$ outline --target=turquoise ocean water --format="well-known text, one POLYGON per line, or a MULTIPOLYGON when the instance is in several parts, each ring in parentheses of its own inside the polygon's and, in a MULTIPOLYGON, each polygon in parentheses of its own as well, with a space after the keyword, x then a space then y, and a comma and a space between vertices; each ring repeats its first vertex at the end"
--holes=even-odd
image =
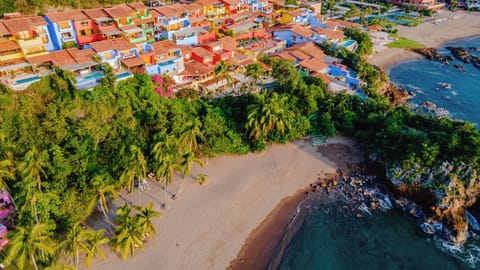
MULTIPOLYGON (((332 204, 323 204, 319 203, 309 206, 304 222, 287 246, 279 267, 280 270, 294 270, 323 269, 327 270, 360 269, 436 269, 480 269, 480 236, 475 231, 470 232, 471 237, 462 249, 454 247, 437 238, 424 234, 414 220, 397 210, 390 210, 386 212, 377 211, 371 215, 365 215, 358 220, 352 212, 342 210, 340 203, 332 204)), ((465 64, 459 61, 452 61, 447 65, 423 59, 404 62, 389 69, 391 81, 415 92, 416 96, 410 103, 419 104, 425 101, 430 101, 450 111, 453 117, 473 122, 480 126, 480 70, 470 64, 465 64), (466 73, 460 72, 453 64, 463 64, 466 73), (451 90, 441 86, 440 82, 451 84, 451 90)), ((446 46, 475 47, 479 50, 473 54, 480 55, 480 37, 446 43, 440 49, 441 54, 447 54, 446 46)))

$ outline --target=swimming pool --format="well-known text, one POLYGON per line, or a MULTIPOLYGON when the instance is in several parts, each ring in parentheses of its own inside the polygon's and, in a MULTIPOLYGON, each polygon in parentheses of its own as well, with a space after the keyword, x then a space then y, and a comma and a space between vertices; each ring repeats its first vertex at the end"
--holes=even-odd
POLYGON ((341 45, 345 48, 347 48, 355 44, 357 42, 354 40, 348 40, 341 45))
POLYGON ((117 80, 123 79, 129 77, 133 75, 129 72, 122 72, 124 73, 117 74, 116 77, 117 80))
POLYGON ((103 73, 101 72, 95 72, 90 74, 89 74, 83 77, 84 78, 79 81, 84 81, 92 79, 99 79, 104 77, 103 73))
POLYGON ((40 80, 40 77, 38 76, 34 76, 32 77, 21 79, 16 81, 15 84, 20 84, 32 82, 40 80))

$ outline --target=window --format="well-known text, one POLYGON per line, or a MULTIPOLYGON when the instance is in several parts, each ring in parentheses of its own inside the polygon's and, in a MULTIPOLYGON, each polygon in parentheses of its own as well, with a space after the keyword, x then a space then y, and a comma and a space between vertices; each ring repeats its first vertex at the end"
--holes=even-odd
POLYGON ((72 33, 68 32, 64 33, 62 33, 62 38, 66 40, 71 39, 73 38, 72 33))
POLYGON ((68 21, 62 21, 58 23, 60 28, 63 29, 69 29, 70 27, 70 25, 68 21))
POLYGON ((89 21, 83 21, 79 24, 82 26, 88 26, 89 25, 89 21))
POLYGON ((19 32, 18 34, 21 40, 22 39, 26 39, 30 38, 30 33, 27 31, 21 31, 23 32, 19 32))
POLYGON ((49 40, 47 36, 43 36, 42 39, 43 43, 45 44, 49 42, 49 40))

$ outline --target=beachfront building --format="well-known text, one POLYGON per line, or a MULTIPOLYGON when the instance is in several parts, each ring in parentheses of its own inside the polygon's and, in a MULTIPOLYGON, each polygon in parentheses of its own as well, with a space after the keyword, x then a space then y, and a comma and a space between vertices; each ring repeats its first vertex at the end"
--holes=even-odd
POLYGON ((434 10, 434 11, 442 9, 445 7, 445 3, 440 3, 435 0, 386 0, 387 3, 391 3, 395 5, 404 6, 412 6, 419 10, 427 9, 428 10, 434 10))
POLYGON ((157 37, 158 41, 161 38, 172 39, 174 33, 183 29, 190 26, 189 18, 187 9, 184 5, 176 3, 176 4, 159 7, 155 8, 155 11, 159 13, 160 15, 157 20, 157 31, 159 34, 157 37))
POLYGON ((177 74, 181 72, 185 69, 184 57, 182 52, 180 48, 173 42, 169 40, 163 40, 151 44, 153 48, 155 57, 155 65, 146 68, 149 75, 158 74, 167 74, 172 76, 177 74))
POLYGON ((3 20, 3 24, 10 33, 12 38, 20 47, 25 58, 33 57, 34 56, 47 53, 54 50, 53 44, 47 28, 47 22, 40 16, 34 16, 30 17, 21 17, 3 20))
POLYGON ((271 32, 273 37, 277 39, 286 41, 287 46, 291 46, 295 44, 303 43, 311 41, 315 38, 314 33, 311 29, 309 29, 297 24, 284 24, 286 25, 281 25, 270 28, 268 32, 271 32))
MULTIPOLYGON (((109 39, 114 39, 122 37, 123 35, 122 31, 119 30, 115 23, 114 19, 109 16, 103 9, 90 9, 82 11, 92 20, 92 30, 94 34, 94 40, 99 41, 109 39)), ((89 44, 84 44, 83 47, 89 47, 89 44)))

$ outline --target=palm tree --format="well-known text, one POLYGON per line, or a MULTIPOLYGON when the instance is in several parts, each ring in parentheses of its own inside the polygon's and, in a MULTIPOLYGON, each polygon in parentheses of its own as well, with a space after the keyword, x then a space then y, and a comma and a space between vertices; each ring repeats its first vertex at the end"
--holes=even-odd
POLYGON ((200 173, 198 174, 197 174, 196 178, 196 182, 200 184, 202 186, 204 186, 208 181, 207 175, 203 174, 204 173, 200 173))
POLYGON ((97 189, 96 195, 92 201, 91 204, 90 208, 91 210, 94 206, 98 204, 103 214, 109 223, 108 210, 109 212, 108 204, 108 200, 109 196, 113 198, 115 200, 118 194, 114 187, 112 185, 108 185, 97 189))
POLYGON ((9 191, 9 188, 7 184, 6 180, 14 180, 14 168, 11 156, 10 154, 7 154, 7 158, 1 161, 0 162, 0 188, 2 188, 8 191, 9 191))
POLYGON ((164 201, 162 205, 162 209, 167 207, 166 196, 167 191, 167 187, 171 182, 175 172, 177 171, 181 171, 181 168, 177 162, 177 160, 175 156, 171 154, 166 154, 163 158, 159 163, 158 169, 157 169, 156 173, 164 183, 164 201))
POLYGON ((135 253, 135 249, 138 247, 143 251, 143 242, 142 229, 140 225, 135 218, 130 216, 131 208, 126 204, 117 210, 117 216, 114 221, 118 224, 115 230, 115 234, 112 240, 112 247, 114 251, 121 254, 123 261, 127 259, 129 255, 133 257, 135 253))
POLYGON ((103 251, 100 247, 101 245, 106 244, 111 240, 103 234, 106 232, 102 229, 97 231, 93 231, 93 233, 89 239, 87 239, 88 247, 89 247, 89 251, 86 256, 85 261, 85 266, 90 267, 92 260, 98 255, 103 259, 107 258, 106 257, 103 251))
POLYGON ((140 201, 140 188, 141 180, 146 177, 147 166, 147 162, 140 147, 135 145, 131 145, 129 149, 130 149, 130 155, 128 159, 128 162, 126 170, 122 174, 120 178, 122 183, 126 184, 129 192, 132 192, 134 183, 134 178, 137 177, 138 181, 138 195, 140 201))
POLYGON ((67 238, 60 245, 65 248, 66 255, 73 257, 73 261, 76 269, 78 269, 80 257, 81 253, 86 254, 90 251, 87 240, 93 237, 94 231, 89 229, 82 228, 81 224, 77 222, 71 226, 67 233, 67 238))
POLYGON ((183 185, 185 181, 186 176, 189 176, 191 172, 191 168, 193 163, 197 163, 198 164, 202 167, 204 167, 204 163, 201 159, 197 158, 193 152, 191 151, 186 151, 182 156, 179 164, 182 169, 182 180, 176 191, 172 196, 172 199, 175 199, 178 193, 183 185))
POLYGON ((232 81, 232 77, 231 77, 229 69, 231 68, 231 65, 226 63, 222 60, 215 68, 214 71, 215 77, 222 81, 225 80, 227 81, 227 85, 229 85, 232 81))
POLYGON ((287 107, 288 96, 281 96, 274 92, 270 98, 267 98, 267 94, 261 94, 259 98, 259 102, 251 104, 247 107, 248 113, 246 128, 249 133, 249 136, 257 140, 261 138, 265 139, 271 131, 277 131, 283 134, 291 128, 290 121, 293 116, 291 111, 287 107))
POLYGON ((41 191, 41 186, 42 182, 41 180, 43 176, 46 176, 44 169, 48 165, 46 161, 47 159, 47 152, 40 152, 34 147, 26 153, 22 160, 18 165, 18 169, 22 178, 32 178, 36 179, 39 191, 41 191))
POLYGON ((145 206, 137 206, 136 209, 140 212, 134 217, 138 220, 137 221, 141 227, 141 231, 144 238, 148 237, 152 238, 153 234, 156 234, 156 230, 154 225, 152 221, 152 218, 161 217, 160 213, 152 209, 153 208, 153 204, 154 203, 150 202, 145 206))
POLYGON ((251 87, 254 88, 257 84, 258 82, 264 74, 264 71, 263 66, 257 63, 254 63, 247 66, 246 69, 245 75, 251 78, 251 87))
POLYGON ((188 149, 192 151, 196 151, 198 148, 198 144, 199 140, 201 141, 205 140, 205 138, 202 129, 201 131, 202 123, 198 118, 194 118, 193 120, 188 121, 187 126, 189 126, 189 128, 180 136, 179 143, 188 149))
POLYGON ((50 256, 53 256, 55 252, 55 241, 52 240, 49 235, 49 230, 46 224, 36 224, 25 227, 18 226, 15 231, 12 231, 11 240, 7 247, 6 254, 3 263, 9 270, 12 264, 19 269, 26 269, 32 266, 37 270, 38 270, 37 260, 40 254, 46 254, 50 256))

